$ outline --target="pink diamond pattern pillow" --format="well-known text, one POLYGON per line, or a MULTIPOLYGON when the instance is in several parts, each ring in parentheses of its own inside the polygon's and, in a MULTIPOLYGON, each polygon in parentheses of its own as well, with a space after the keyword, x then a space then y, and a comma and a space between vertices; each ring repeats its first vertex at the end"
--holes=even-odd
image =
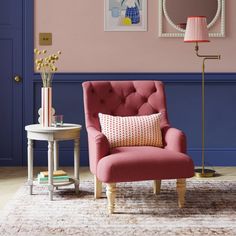
POLYGON ((115 147, 126 146, 151 146, 162 147, 162 136, 160 126, 160 119, 161 113, 154 114, 150 115, 140 116, 128 116, 124 117, 118 116, 114 116, 100 113, 98 114, 102 133, 106 136, 110 144, 111 148, 115 147))

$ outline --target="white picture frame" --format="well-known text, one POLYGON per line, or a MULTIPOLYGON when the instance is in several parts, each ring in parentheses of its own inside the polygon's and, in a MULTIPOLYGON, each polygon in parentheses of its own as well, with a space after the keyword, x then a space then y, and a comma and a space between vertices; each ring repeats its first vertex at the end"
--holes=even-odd
POLYGON ((104 31, 147 31, 147 0, 104 0, 104 31), (128 18, 127 15, 131 15, 128 18))

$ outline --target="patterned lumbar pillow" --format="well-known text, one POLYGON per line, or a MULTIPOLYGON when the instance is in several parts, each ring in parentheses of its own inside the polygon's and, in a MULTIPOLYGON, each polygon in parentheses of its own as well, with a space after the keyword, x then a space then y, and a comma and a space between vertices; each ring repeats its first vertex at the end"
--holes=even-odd
POLYGON ((100 113, 98 114, 102 133, 106 136, 110 144, 111 148, 115 147, 126 146, 151 146, 162 147, 162 138, 160 126, 160 121, 161 113, 154 114, 150 115, 138 116, 128 116, 124 117, 118 116, 114 116, 100 113))

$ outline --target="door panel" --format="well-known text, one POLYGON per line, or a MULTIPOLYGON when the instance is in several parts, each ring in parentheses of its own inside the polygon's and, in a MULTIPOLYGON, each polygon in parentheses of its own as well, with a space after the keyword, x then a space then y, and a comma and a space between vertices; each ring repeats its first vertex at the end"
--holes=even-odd
POLYGON ((0 165, 20 165, 22 162, 22 95, 23 82, 19 83, 14 81, 14 77, 18 75, 22 77, 22 0, 1 0, 0 3, 0 115, 0 123, 1 127, 0 136, 0 165))
POLYGON ((0 74, 1 82, 0 91, 1 111, 2 115, 0 117, 0 124, 1 124, 5 125, 2 127, 2 132, 0 132, 1 150, 1 158, 5 157, 6 158, 12 157, 11 150, 11 140, 12 126, 11 124, 13 123, 12 108, 13 101, 12 80, 11 80, 13 68, 12 67, 12 60, 13 44, 12 40, 6 39, 1 39, 0 42, 0 55, 1 67, 0 74))
POLYGON ((22 17, 23 1, 21 0, 1 0, 0 3, 0 27, 15 27, 22 28, 22 17))

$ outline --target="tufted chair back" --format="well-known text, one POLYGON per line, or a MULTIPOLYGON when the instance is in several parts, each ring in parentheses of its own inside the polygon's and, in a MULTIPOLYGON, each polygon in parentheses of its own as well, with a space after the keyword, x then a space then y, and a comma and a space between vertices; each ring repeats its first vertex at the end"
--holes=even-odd
POLYGON ((162 114, 161 123, 161 127, 167 126, 169 125, 166 108, 166 101, 165 97, 164 86, 162 82, 158 81, 91 81, 89 82, 85 82, 83 83, 85 114, 86 127, 93 127, 100 131, 98 115, 99 111, 101 113, 113 115, 118 116, 126 116, 147 115, 156 113, 161 112, 162 114))

